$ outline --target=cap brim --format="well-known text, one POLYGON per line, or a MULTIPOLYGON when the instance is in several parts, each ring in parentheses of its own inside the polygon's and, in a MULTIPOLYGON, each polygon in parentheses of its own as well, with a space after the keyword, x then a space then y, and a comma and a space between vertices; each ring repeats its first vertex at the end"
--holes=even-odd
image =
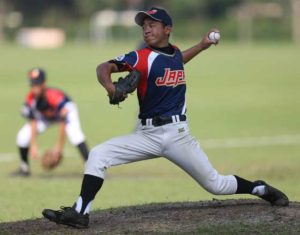
POLYGON ((161 20, 156 18, 144 11, 140 11, 140 13, 139 11, 135 17, 135 20, 136 24, 140 25, 138 26, 143 26, 144 19, 148 17, 156 21, 160 21, 161 23, 161 20))

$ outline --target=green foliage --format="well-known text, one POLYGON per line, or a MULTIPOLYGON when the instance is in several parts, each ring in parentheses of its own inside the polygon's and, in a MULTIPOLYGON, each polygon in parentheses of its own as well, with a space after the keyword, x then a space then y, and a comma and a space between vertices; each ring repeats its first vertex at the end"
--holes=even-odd
MULTIPOLYGON (((8 11, 12 10, 22 12, 24 20, 22 26, 27 27, 35 26, 50 27, 58 27, 63 28, 66 32, 68 39, 88 39, 90 35, 90 22, 91 17, 95 12, 106 9, 120 10, 133 9, 144 10, 154 6, 162 6, 169 10, 173 18, 175 28, 175 36, 183 39, 199 37, 197 33, 203 32, 212 27, 222 28, 222 36, 228 40, 237 40, 238 31, 236 15, 231 14, 232 8, 236 8, 239 4, 247 3, 247 1, 237 0, 182 0, 170 1, 166 0, 156 1, 142 1, 135 3, 129 1, 107 0, 100 1, 96 0, 83 1, 81 0, 55 0, 51 1, 41 0, 13 0, 9 1, 1 0, 6 2, 8 11)), ((255 19, 253 23, 253 31, 254 39, 262 40, 291 40, 291 32, 290 3, 287 3, 283 0, 277 0, 272 2, 278 3, 282 6, 284 13, 284 17, 280 19, 273 19, 263 18, 255 19)), ((137 37, 130 28, 115 26, 111 29, 111 38, 118 39, 133 39, 137 37)), ((5 28, 6 39, 14 39, 15 34, 18 29, 13 29, 5 28)), ((259 0, 255 2, 265 3, 271 1, 259 0)), ((249 3, 253 3, 253 1, 248 1, 249 3)))
POLYGON ((228 9, 234 5, 235 5, 242 2, 241 0, 200 0, 202 1, 196 0, 192 0, 188 1, 182 0, 178 0, 176 1, 172 1, 172 4, 169 4, 170 8, 171 8, 175 18, 178 19, 187 18, 191 18, 196 16, 200 16, 204 18, 215 19, 224 17, 228 9))
POLYGON ((289 26, 289 22, 279 19, 255 19, 253 25, 254 25, 253 30, 253 37, 257 40, 266 40, 275 39, 279 41, 280 40, 290 40, 291 38, 291 27, 289 26))

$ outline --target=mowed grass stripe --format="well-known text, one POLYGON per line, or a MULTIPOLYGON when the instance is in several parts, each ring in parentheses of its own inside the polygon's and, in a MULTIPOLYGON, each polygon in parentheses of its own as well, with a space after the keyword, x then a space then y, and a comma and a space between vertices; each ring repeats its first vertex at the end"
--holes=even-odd
MULTIPOLYGON (((236 148, 259 147, 263 146, 284 145, 295 145, 300 144, 300 135, 282 135, 278 136, 262 136, 256 137, 236 138, 214 139, 206 139, 201 141, 201 146, 205 149, 213 149, 232 148, 236 148)), ((0 162, 8 162, 16 160, 17 155, 14 151, 10 153, 0 153, 0 162)), ((74 157, 74 149, 66 148, 64 152, 66 157, 74 157)))

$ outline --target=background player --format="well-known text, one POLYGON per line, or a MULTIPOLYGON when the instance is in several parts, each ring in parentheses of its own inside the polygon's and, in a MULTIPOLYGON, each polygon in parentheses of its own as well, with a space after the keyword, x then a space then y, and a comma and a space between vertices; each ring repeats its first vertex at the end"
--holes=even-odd
POLYGON ((112 83, 111 74, 115 72, 138 70, 142 75, 137 92, 138 96, 140 109, 139 116, 140 121, 136 131, 132 134, 114 138, 93 148, 90 153, 86 167, 79 198, 72 207, 64 207, 60 210, 45 209, 42 214, 48 219, 59 224, 64 224, 77 227, 87 227, 89 222, 89 213, 92 202, 103 183, 107 169, 112 166, 163 156, 177 165, 185 171, 205 189, 215 195, 249 194, 258 196, 268 201, 273 205, 282 206, 287 206, 289 202, 288 198, 280 191, 261 181, 252 182, 235 175, 220 175, 210 162, 197 141, 190 134, 188 125, 186 121, 186 106, 185 102, 186 82, 184 72, 183 63, 187 62, 200 52, 215 43, 208 39, 207 34, 200 43, 182 53, 179 49, 169 43, 169 37, 172 30, 172 19, 164 9, 153 8, 146 12, 139 12, 135 18, 136 23, 142 27, 144 39, 148 46, 140 50, 134 51, 98 66, 97 73, 99 81, 107 91, 110 97, 115 97, 116 86, 112 83))
POLYGON ((17 147, 18 145, 21 161, 20 169, 14 174, 22 176, 29 176, 30 172, 28 155, 29 149, 31 157, 35 159, 38 155, 37 134, 45 131, 51 124, 59 124, 58 132, 59 130, 57 142, 54 147, 55 156, 62 154, 65 141, 65 133, 67 134, 69 139, 72 144, 78 147, 78 148, 85 162, 88 157, 88 148, 85 142, 85 137, 81 129, 77 107, 65 93, 58 89, 48 87, 46 84, 46 76, 45 71, 39 68, 35 68, 29 71, 28 76, 30 87, 30 91, 27 96, 21 112, 23 116, 27 118, 30 121, 20 129, 17 135, 17 147))

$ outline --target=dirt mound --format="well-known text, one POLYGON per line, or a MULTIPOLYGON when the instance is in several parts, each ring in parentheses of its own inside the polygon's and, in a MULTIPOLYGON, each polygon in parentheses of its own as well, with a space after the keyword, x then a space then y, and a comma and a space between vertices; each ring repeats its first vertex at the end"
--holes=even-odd
POLYGON ((187 234, 290 234, 300 234, 300 203, 296 202, 292 202, 289 207, 273 207, 261 200, 214 200, 210 201, 189 202, 171 203, 161 203, 111 209, 95 212, 91 214, 90 228, 82 230, 75 229, 60 225, 56 225, 47 221, 46 219, 39 219, 7 223, 0 224, 0 234, 102 234, 159 234, 164 233, 187 234))

